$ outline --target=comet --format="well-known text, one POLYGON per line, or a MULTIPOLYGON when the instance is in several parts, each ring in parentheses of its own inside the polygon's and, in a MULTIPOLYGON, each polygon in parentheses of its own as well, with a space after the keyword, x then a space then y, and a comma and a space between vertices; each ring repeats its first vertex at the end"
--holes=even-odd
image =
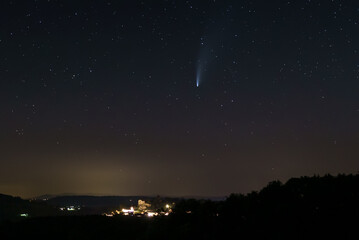
POLYGON ((196 76, 196 87, 199 87, 201 79, 202 67, 200 62, 199 62, 197 67, 196 76))
POLYGON ((199 87, 200 81, 200 73, 197 73, 196 82, 196 87, 199 87))

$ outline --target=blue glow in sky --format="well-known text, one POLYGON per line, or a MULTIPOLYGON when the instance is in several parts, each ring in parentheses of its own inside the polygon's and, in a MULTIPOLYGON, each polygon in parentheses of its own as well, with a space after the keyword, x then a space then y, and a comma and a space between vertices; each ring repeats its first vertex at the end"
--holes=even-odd
POLYGON ((197 72, 196 83, 196 87, 199 87, 200 81, 200 74, 201 76, 200 71, 198 68, 197 72))

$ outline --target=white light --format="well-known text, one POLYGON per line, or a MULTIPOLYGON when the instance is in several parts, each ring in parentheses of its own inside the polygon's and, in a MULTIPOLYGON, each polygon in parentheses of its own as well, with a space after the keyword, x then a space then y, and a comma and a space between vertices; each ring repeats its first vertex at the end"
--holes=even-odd
POLYGON ((134 208, 132 207, 129 209, 122 209, 122 212, 125 213, 134 213, 134 208))
POLYGON ((71 207, 67 207, 67 211, 74 211, 75 209, 72 205, 71 207))
POLYGON ((156 216, 155 215, 155 213, 153 212, 147 212, 147 216, 150 217, 156 216))

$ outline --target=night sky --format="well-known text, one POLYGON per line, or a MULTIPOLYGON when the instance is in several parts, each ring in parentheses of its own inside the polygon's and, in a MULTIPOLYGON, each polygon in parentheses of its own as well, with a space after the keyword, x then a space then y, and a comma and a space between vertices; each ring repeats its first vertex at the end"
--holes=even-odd
POLYGON ((246 1, 242 0, 217 1, 137 1, 131 0, 117 1, 3 0, 0 7, 0 193, 29 197, 45 194, 146 195, 185 196, 227 196, 231 193, 245 193, 262 188, 269 182, 277 179, 284 181, 292 177, 359 172, 359 2, 355 0, 246 1))

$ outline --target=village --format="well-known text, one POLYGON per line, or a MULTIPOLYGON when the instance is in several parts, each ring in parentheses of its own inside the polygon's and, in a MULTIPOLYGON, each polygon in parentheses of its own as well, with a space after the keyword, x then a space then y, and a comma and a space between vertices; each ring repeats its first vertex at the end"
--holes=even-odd
POLYGON ((112 217, 120 215, 127 216, 146 217, 167 216, 172 213, 172 208, 174 203, 170 204, 168 203, 163 206, 162 207, 157 209, 151 208, 151 204, 143 200, 138 200, 138 203, 136 207, 132 206, 129 208, 123 208, 120 210, 117 209, 113 211, 105 213, 103 215, 108 217, 112 217))

